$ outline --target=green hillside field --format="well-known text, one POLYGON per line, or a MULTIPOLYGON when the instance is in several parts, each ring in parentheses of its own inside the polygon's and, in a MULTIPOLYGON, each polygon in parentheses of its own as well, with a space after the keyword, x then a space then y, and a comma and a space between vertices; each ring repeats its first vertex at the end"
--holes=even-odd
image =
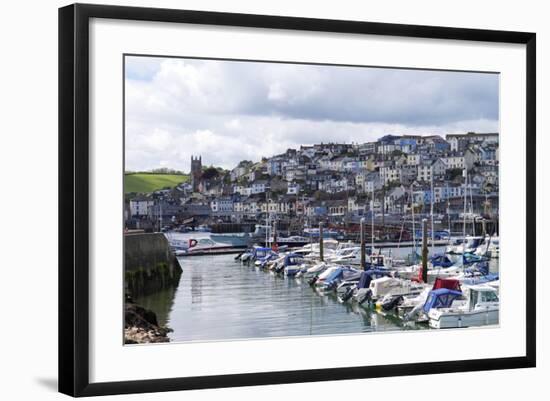
POLYGON ((189 175, 159 174, 133 173, 131 174, 125 174, 124 179, 124 189, 125 193, 137 192, 142 193, 147 193, 166 188, 172 188, 183 182, 189 182, 189 175))

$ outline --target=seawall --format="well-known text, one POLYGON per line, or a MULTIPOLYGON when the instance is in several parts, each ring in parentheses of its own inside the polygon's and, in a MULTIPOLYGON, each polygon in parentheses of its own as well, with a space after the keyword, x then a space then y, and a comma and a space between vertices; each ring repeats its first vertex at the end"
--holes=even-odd
POLYGON ((146 295, 168 288, 173 288, 178 285, 182 270, 164 235, 160 233, 139 233, 137 234, 128 234, 124 236, 125 254, 125 286, 127 291, 132 297, 136 297, 146 295))

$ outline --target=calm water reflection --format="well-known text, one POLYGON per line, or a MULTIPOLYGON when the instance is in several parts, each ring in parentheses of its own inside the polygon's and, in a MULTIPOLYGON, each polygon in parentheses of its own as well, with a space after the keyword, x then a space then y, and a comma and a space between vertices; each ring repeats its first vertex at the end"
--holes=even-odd
MULTIPOLYGON (((179 259, 183 272, 177 289, 171 289, 137 299, 137 303, 156 312, 160 324, 169 326, 174 331, 169 335, 172 341, 200 341, 331 334, 412 329, 402 326, 400 321, 390 316, 386 317, 356 305, 339 303, 335 295, 319 295, 307 283, 285 278, 234 261, 234 255, 188 257, 179 259)), ((411 249, 392 249, 393 256, 399 258, 409 253, 411 249)), ((498 260, 491 260, 491 271, 498 272, 498 260)), ((440 253, 442 248, 434 250, 440 253)))
POLYGON ((174 330, 170 335, 171 341, 216 340, 351 333, 369 332, 376 330, 402 330, 397 320, 384 317, 358 306, 338 303, 335 294, 320 296, 307 283, 281 277, 234 261, 234 255, 220 255, 179 258, 183 271, 179 285, 175 293, 166 291, 136 300, 140 304, 155 311, 161 324, 166 324, 174 330))

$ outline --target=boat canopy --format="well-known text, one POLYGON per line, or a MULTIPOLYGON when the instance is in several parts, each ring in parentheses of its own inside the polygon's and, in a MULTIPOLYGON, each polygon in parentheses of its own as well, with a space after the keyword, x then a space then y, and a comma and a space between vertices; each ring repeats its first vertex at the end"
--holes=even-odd
POLYGON ((438 254, 440 255, 434 255, 430 260, 430 261, 434 267, 442 267, 444 268, 452 266, 454 264, 447 255, 443 254, 438 254))
POLYGON ((361 277, 363 273, 364 272, 356 270, 352 269, 354 270, 344 270, 343 273, 343 279, 349 281, 356 281, 360 280, 361 277))
POLYGON ((469 267, 465 269, 464 268, 464 272, 471 275, 474 275, 478 273, 482 275, 486 275, 489 274, 489 266, 488 262, 478 262, 469 267))
POLYGON ((254 250, 254 254, 257 255, 264 255, 271 251, 273 249, 266 247, 255 247, 254 250))
POLYGON ((423 307, 423 312, 427 313, 434 308, 446 308, 450 307, 453 301, 461 297, 462 297, 462 292, 445 288, 441 288, 434 290, 430 291, 427 299, 423 307))
POLYGON ((457 291, 461 291, 460 282, 459 280, 455 279, 449 279, 437 277, 435 280, 434 284, 432 289, 435 290, 439 289, 444 288, 457 291))
POLYGON ((389 274, 387 271, 383 270, 372 269, 365 271, 361 272, 361 276, 357 285, 357 288, 360 289, 365 288, 369 288, 370 284, 370 283, 373 279, 385 276, 389 274))
POLYGON ((464 253, 462 258, 462 262, 464 266, 469 265, 480 262, 484 262, 489 260, 489 258, 471 253, 465 252, 467 253, 464 253))
POLYGON ((325 283, 329 283, 341 277, 343 274, 344 269, 340 267, 330 273, 325 279, 325 283))
POLYGON ((493 281, 499 280, 499 275, 495 273, 490 273, 483 275, 479 276, 475 276, 463 279, 463 284, 466 285, 475 285, 489 283, 493 281))
POLYGON ((287 266, 291 266, 299 264, 303 262, 303 255, 296 253, 290 253, 285 256, 284 263, 285 267, 287 266))

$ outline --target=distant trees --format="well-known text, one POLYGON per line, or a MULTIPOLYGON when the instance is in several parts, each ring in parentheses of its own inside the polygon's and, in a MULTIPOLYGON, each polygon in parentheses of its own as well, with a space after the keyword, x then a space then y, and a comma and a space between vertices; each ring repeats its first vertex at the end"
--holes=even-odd
POLYGON ((202 173, 202 178, 206 180, 210 180, 219 177, 220 173, 217 168, 216 168, 212 166, 205 168, 202 173))
POLYGON ((447 170, 447 173, 446 173, 449 180, 453 181, 459 177, 462 177, 463 171, 463 169, 459 168, 455 168, 447 170))
POLYGON ((391 155, 394 156, 399 156, 404 155, 404 152, 400 151, 402 150, 396 149, 392 151, 391 155))

